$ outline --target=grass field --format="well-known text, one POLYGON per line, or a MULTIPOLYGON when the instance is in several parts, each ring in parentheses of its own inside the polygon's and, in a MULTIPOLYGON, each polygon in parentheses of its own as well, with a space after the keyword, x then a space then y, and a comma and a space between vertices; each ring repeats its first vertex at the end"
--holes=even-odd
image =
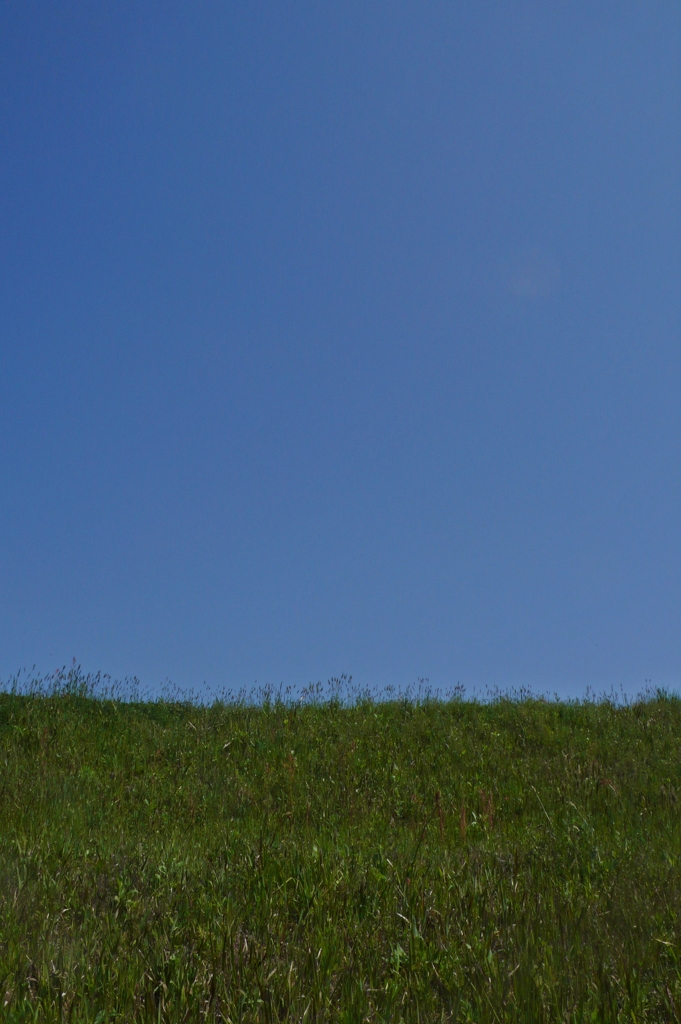
POLYGON ((681 700, 661 694, 622 707, 605 701, 570 704, 524 699, 478 703, 455 700, 266 701, 261 707, 241 703, 132 702, 88 697, 86 682, 73 672, 52 695, 0 693, 0 1016, 3 1021, 485 1021, 678 1021, 681 1013, 681 700))

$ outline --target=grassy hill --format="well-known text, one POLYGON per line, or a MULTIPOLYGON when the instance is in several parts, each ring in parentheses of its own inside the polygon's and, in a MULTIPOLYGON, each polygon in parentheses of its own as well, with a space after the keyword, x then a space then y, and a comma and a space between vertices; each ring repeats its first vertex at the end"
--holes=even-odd
POLYGON ((93 698, 71 684, 52 695, 0 694, 0 1019, 7 1021, 582 1021, 675 1021, 681 1013, 681 701, 663 694, 628 706, 501 699, 491 703, 423 701, 234 704, 136 703, 93 698))

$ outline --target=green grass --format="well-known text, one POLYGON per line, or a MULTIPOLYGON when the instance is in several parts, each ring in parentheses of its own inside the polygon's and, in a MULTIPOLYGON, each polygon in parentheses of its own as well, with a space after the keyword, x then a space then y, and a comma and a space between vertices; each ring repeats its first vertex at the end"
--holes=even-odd
POLYGON ((341 703, 192 704, 91 699, 78 684, 53 695, 0 694, 0 1016, 3 1021, 485 1021, 675 1021, 681 1012, 681 914, 679 796, 681 792, 681 700, 661 694, 627 706, 500 699, 487 704, 437 700, 341 703))

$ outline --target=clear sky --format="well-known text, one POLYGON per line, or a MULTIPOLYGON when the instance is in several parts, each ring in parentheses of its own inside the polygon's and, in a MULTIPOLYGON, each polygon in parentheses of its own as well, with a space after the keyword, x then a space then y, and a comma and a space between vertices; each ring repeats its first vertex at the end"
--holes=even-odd
POLYGON ((46 673, 76 657, 86 669, 187 686, 301 685, 347 672, 362 686, 407 685, 424 676, 437 688, 526 685, 566 695, 592 688, 681 685, 681 5, 675 0, 540 0, 294 3, 9 0, 0 7, 0 677, 34 664, 46 673))

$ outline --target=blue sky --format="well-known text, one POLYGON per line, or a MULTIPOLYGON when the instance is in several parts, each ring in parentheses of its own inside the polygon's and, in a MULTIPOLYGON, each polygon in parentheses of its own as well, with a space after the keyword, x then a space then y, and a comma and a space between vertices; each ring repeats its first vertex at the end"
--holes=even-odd
POLYGON ((139 677, 152 690, 168 678, 181 686, 302 685, 346 672, 364 687, 405 686, 423 676, 440 689, 527 686, 567 695, 605 687, 679 686, 681 669, 681 7, 675 1, 422 3, 22 2, 0 8, 0 676, 33 666, 46 673, 76 657, 86 669, 139 677))

